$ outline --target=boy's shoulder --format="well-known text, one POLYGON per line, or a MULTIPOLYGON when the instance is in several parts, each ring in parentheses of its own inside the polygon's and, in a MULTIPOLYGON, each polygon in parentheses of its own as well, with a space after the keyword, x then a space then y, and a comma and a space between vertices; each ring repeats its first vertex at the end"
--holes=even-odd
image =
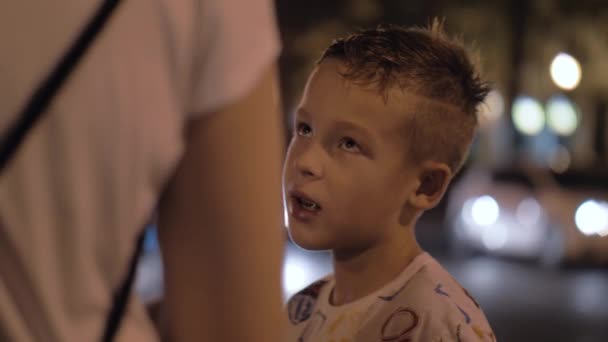
POLYGON ((327 276, 314 282, 305 288, 295 294, 288 300, 287 304, 288 316, 291 323, 296 324, 300 323, 309 319, 313 311, 321 293, 325 286, 330 282, 331 276, 327 276))
POLYGON ((411 330, 408 335, 415 336, 414 341, 428 340, 432 341, 441 339, 467 341, 495 341, 494 337, 490 326, 481 308, 475 299, 435 260, 431 259, 422 267, 402 286, 380 297, 380 304, 376 312, 377 320, 376 325, 381 324, 378 328, 389 336, 399 335, 402 326, 410 326, 411 330))

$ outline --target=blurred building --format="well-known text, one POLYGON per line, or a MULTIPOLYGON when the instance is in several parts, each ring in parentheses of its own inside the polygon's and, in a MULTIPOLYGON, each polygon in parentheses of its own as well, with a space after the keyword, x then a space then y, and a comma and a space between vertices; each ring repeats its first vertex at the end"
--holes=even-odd
POLYGON ((608 156, 607 121, 608 85, 608 70, 603 64, 608 58, 608 3, 600 0, 538 0, 492 1, 470 0, 457 2, 444 0, 410 1, 380 0, 325 1, 277 0, 277 6, 284 47, 281 62, 285 112, 289 115, 296 106, 307 76, 323 49, 335 38, 365 27, 375 26, 381 22, 407 25, 426 25, 432 17, 445 17, 448 34, 461 36, 465 43, 480 52, 479 63, 485 78, 492 82, 496 91, 483 109, 482 128, 470 160, 491 166, 503 165, 524 158, 559 172, 575 169, 597 172, 606 167, 608 156), (579 68, 578 81, 574 82, 577 76, 562 59, 555 60, 559 54, 573 57, 579 68), (521 98, 533 100, 537 104, 520 106, 515 119, 514 101, 521 98), (556 82, 555 75, 570 85, 565 88, 556 82))

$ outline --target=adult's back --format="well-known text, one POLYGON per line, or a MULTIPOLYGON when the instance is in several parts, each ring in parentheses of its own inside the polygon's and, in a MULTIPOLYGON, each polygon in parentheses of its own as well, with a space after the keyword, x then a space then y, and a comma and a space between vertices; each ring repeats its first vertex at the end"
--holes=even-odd
MULTIPOLYGON (((0 179, 0 331, 0 340, 31 341, 95 341, 100 338, 113 295, 124 279, 137 235, 159 200, 160 233, 167 275, 167 306, 170 319, 169 330, 174 338, 225 338, 221 328, 228 318, 205 295, 206 285, 223 294, 217 283, 234 283, 251 281, 252 273, 240 270, 232 252, 238 247, 271 274, 259 287, 269 295, 268 315, 272 318, 280 304, 278 281, 280 247, 279 172, 279 116, 272 102, 274 79, 272 66, 279 51, 271 1, 124 0, 49 108, 43 119, 35 126, 0 179), (229 237, 238 233, 248 237, 251 230, 258 229, 250 244, 234 244, 229 237), (241 132, 254 130, 264 138, 237 144, 241 132), (234 179, 256 157, 267 162, 234 179), (246 202, 250 193, 258 194, 259 213, 246 202), (230 202, 235 197, 234 186, 241 188, 241 196, 230 202), (260 251, 257 241, 265 241, 265 251, 260 251)), ((99 1, 70 0, 55 2, 7 1, 0 4, 0 132, 4 132, 38 85, 99 6, 99 1)), ((119 340, 134 341, 158 339, 140 302, 133 296, 119 331, 119 340)), ((229 301, 223 306, 233 313, 234 334, 263 331, 246 322, 251 313, 229 301)), ((237 291, 248 297, 243 284, 223 287, 237 291)))

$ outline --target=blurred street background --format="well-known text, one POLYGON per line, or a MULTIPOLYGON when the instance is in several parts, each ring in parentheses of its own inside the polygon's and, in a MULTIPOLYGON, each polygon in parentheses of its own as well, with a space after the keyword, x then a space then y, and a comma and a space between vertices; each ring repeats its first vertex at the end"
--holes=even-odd
MULTIPOLYGON (((444 17, 447 33, 460 36, 467 45, 476 47, 483 76, 493 83, 494 89, 481 109, 480 130, 468 162, 440 206, 425 215, 417 228, 419 242, 448 269, 478 300, 484 309, 499 341, 608 342, 608 136, 608 0, 534 0, 494 1, 468 0, 458 1, 436 0, 413 1, 379 0, 279 0, 275 3, 284 46, 280 62, 284 112, 286 116, 285 143, 290 137, 290 120, 307 77, 323 49, 335 38, 359 29, 385 23, 424 26, 435 16, 444 17)), ((288 242, 284 271, 284 296, 288 296, 331 271, 330 256, 325 252, 306 252, 288 242)), ((151 229, 137 280, 138 293, 147 301, 154 302, 163 296, 157 242, 151 229)))

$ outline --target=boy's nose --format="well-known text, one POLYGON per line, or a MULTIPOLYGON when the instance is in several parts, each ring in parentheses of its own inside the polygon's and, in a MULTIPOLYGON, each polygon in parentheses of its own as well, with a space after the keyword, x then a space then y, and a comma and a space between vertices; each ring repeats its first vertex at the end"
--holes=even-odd
POLYGON ((311 147, 302 153, 298 159, 297 157, 295 164, 297 171, 299 175, 305 178, 313 179, 317 179, 322 177, 322 170, 321 163, 319 159, 319 156, 314 153, 314 147, 311 147))
POLYGON ((316 173, 307 168, 300 168, 300 174, 306 177, 315 177, 316 175, 316 173))

